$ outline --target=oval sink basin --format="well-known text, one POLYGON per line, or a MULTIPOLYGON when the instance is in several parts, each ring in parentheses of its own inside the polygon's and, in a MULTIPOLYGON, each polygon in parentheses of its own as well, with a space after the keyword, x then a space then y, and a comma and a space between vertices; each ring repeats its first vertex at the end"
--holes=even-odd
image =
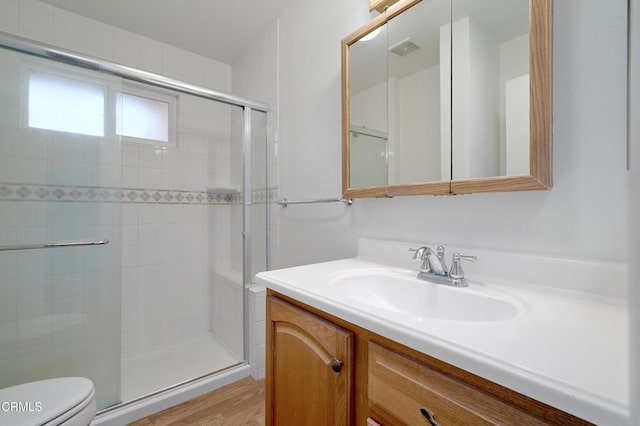
POLYGON ((444 320, 467 321, 502 321, 515 317, 519 311, 517 304, 499 295, 489 295, 473 288, 473 284, 465 288, 456 288, 417 279, 405 273, 384 270, 364 272, 349 273, 334 277, 329 283, 340 295, 360 304, 387 311, 399 313, 419 318, 423 317, 444 320))

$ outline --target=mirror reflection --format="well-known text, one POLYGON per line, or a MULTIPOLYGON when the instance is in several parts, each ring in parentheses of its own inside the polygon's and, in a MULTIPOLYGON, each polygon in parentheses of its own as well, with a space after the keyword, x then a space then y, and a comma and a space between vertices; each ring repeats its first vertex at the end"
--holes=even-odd
POLYGON ((349 183, 350 188, 421 183, 485 177, 529 175, 529 0, 430 0, 419 2, 390 19, 376 31, 370 32, 349 46, 349 118, 350 170, 349 183))
POLYGON ((388 184, 388 158, 387 77, 387 26, 383 25, 363 37, 350 47, 350 126, 349 131, 350 145, 350 166, 351 172, 350 187, 359 187, 383 186, 388 184))
POLYGON ((453 34, 449 39, 450 25, 445 31, 445 40, 452 39, 452 118, 453 180, 468 178, 500 176, 529 175, 529 160, 529 0, 453 0, 452 5, 453 34))
POLYGON ((450 180, 450 162, 447 157, 450 147, 449 132, 443 126, 442 118, 450 113, 450 97, 446 87, 440 83, 449 79, 446 66, 450 61, 449 46, 443 45, 441 33, 450 21, 450 0, 430 0, 420 2, 407 11, 395 17, 388 22, 388 71, 390 142, 389 180, 391 184, 413 183, 450 180))

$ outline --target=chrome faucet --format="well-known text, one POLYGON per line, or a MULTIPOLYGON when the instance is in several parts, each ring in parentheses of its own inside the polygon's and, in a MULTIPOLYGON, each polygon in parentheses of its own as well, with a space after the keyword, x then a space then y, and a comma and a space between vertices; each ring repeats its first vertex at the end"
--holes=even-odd
POLYGON ((422 246, 417 249, 409 249, 414 253, 413 260, 422 262, 420 268, 417 278, 435 283, 458 287, 467 287, 468 283, 464 276, 464 272, 461 265, 461 260, 466 260, 474 262, 477 260, 476 256, 464 256, 454 252, 452 259, 452 265, 451 270, 447 268, 445 256, 445 248, 441 245, 434 251, 430 248, 426 246, 422 246))

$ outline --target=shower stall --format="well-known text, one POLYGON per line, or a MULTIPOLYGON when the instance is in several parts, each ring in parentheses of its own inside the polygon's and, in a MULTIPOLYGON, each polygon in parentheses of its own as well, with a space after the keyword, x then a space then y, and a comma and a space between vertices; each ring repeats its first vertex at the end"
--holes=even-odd
POLYGON ((168 78, 74 54, 0 32, 0 388, 53 377, 85 376, 95 383, 98 409, 106 413, 224 374, 247 365, 246 290, 256 272, 268 269, 268 203, 274 198, 267 181, 267 106, 168 78))

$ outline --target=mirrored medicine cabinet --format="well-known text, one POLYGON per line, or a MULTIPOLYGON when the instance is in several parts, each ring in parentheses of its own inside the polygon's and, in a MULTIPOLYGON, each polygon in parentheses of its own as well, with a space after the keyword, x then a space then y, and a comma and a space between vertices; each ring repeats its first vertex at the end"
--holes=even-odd
POLYGON ((342 41, 343 198, 385 197, 427 194, 437 195, 551 189, 551 81, 552 77, 551 38, 551 0, 400 0, 342 41))

